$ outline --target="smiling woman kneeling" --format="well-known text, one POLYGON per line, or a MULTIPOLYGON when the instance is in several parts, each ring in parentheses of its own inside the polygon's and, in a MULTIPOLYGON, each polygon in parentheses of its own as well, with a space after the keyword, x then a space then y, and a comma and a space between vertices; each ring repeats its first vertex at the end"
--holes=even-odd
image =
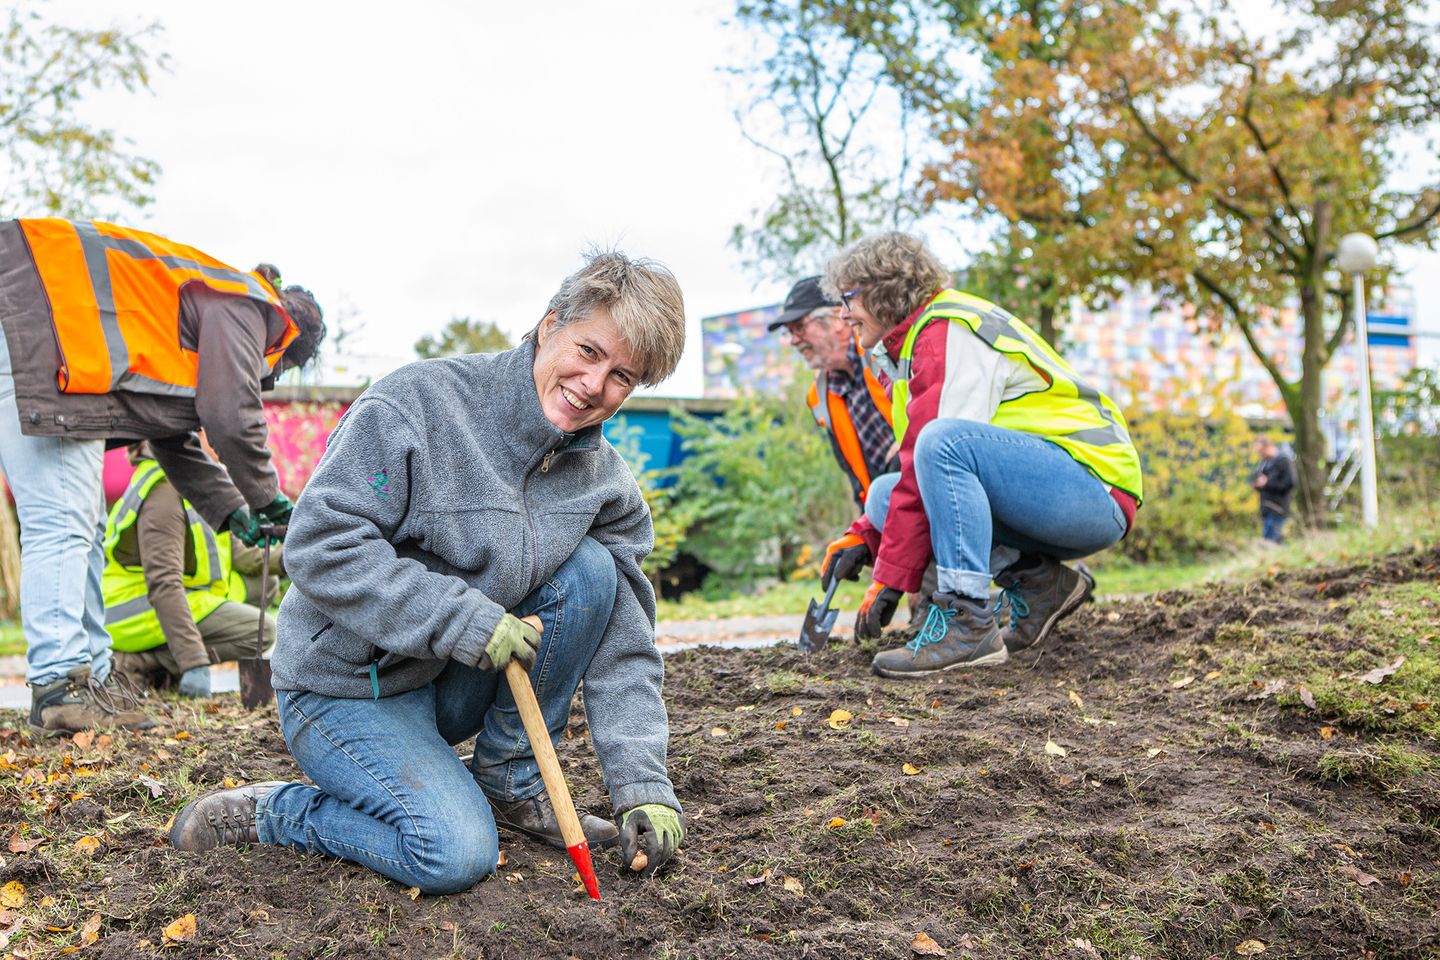
POLYGON ((287 539, 287 565, 293 585, 280 610, 273 669, 280 723, 289 748, 313 783, 264 783, 202 795, 177 814, 170 837, 177 849, 196 850, 234 843, 279 844, 350 860, 431 894, 461 891, 496 870, 498 824, 565 847, 513 698, 501 675, 512 657, 527 665, 552 738, 564 731, 577 687, 583 679, 588 726, 620 827, 595 816, 581 818, 592 849, 620 842, 626 863, 644 849, 652 871, 670 859, 684 835, 680 806, 665 769, 668 723, 661 692, 663 667, 654 643, 654 596, 639 564, 654 545, 650 515, 631 471, 600 431, 638 384, 655 384, 672 374, 684 345, 684 309, 676 279, 660 265, 606 251, 564 281, 540 324, 513 351, 414 362, 373 384, 345 414, 295 510, 287 539), (474 757, 466 768, 453 746, 474 737, 474 757), (531 614, 544 623, 542 634, 520 619, 531 614))

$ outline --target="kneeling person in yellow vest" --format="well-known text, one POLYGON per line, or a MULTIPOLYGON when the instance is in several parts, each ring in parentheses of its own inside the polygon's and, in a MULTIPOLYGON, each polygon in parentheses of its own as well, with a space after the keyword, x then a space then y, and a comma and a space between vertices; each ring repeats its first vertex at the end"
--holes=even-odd
MULTIPOLYGON (((110 512, 104 543, 106 562, 101 582, 106 608, 105 625, 116 653, 115 669, 141 683, 165 687, 178 678, 179 693, 195 698, 211 695, 210 664, 255 654, 261 610, 230 598, 244 593, 238 578, 232 576, 231 534, 212 530, 172 486, 144 443, 130 446, 130 459, 137 469, 126 491, 110 512)), ((274 643, 274 622, 267 614, 264 629, 266 650, 274 643)))

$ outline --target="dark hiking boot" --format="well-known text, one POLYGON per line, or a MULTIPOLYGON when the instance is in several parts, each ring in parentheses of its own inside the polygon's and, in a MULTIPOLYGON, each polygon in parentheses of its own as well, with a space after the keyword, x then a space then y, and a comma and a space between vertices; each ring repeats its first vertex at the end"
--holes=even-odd
POLYGON ((256 811, 257 801, 285 782, 273 781, 211 791, 191 801, 175 816, 168 838, 174 848, 185 851, 201 851, 223 846, 234 846, 259 843, 256 811))
POLYGON ((1006 661, 1008 654, 988 602, 961 597, 951 593, 941 592, 934 595, 924 623, 913 638, 902 647, 877 654, 872 663, 873 672, 885 677, 898 678, 931 674, 955 669, 999 665, 1006 661))
POLYGON ((67 735, 94 728, 115 727, 132 730, 154 727, 154 721, 142 710, 128 708, 117 701, 108 687, 94 680, 89 665, 74 667, 62 678, 43 685, 32 685, 32 707, 29 719, 30 728, 41 736, 67 735))
MULTIPOLYGON (((524 833, 559 849, 568 850, 548 793, 543 792, 536 796, 515 802, 505 802, 491 797, 490 801, 497 826, 524 833)), ((579 819, 588 844, 593 849, 601 849, 611 846, 617 841, 619 832, 615 824, 607 820, 582 813, 579 819)))
POLYGON ((1060 620, 1072 613, 1093 596, 1094 578, 1083 566, 1073 569, 1052 558, 1037 556, 1026 558, 1000 572, 995 579, 1002 588, 1001 601, 995 606, 1009 605, 1008 622, 1003 632, 1005 646, 1012 653, 1042 642, 1060 620))
POLYGON ((906 630, 907 640, 912 638, 923 626, 928 616, 928 609, 938 588, 938 576, 936 563, 932 560, 922 577, 922 583, 919 592, 906 596, 910 607, 910 620, 906 630))

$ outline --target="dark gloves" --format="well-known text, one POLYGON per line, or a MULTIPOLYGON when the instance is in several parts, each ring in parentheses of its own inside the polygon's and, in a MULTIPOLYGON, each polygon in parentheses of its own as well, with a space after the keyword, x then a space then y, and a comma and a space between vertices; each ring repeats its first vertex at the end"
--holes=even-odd
POLYGON ((288 524, 293 513, 293 503, 285 494, 279 493, 275 499, 268 505, 256 511, 256 518, 258 523, 276 526, 288 524))
POLYGON ((235 537, 248 546, 254 547, 259 545, 261 541, 261 533, 258 521, 250 513, 247 508, 241 507, 233 512, 228 519, 227 523, 230 531, 235 537))
POLYGON ((671 859, 683 840, 684 828, 680 813, 669 806, 652 803, 631 808, 622 815, 620 834, 620 852, 625 867, 639 872, 642 877, 648 877, 671 859))
POLYGON ((890 623, 903 596, 901 591, 885 585, 879 581, 873 581, 863 599, 855 621, 855 636, 861 639, 879 639, 885 626, 890 623))
POLYGON ((212 694, 211 676, 209 664, 188 669, 182 673, 179 682, 179 693, 183 696, 194 698, 209 698, 212 694))
POLYGON ((848 580, 857 580, 861 570, 873 561, 870 550, 862 538, 854 534, 847 533, 828 545, 822 570, 821 586, 827 590, 833 579, 848 580))
POLYGON ((533 666, 535 655, 540 643, 540 633, 530 624, 506 612, 496 626, 477 665, 481 669, 499 672, 504 671, 512 658, 528 671, 533 666))

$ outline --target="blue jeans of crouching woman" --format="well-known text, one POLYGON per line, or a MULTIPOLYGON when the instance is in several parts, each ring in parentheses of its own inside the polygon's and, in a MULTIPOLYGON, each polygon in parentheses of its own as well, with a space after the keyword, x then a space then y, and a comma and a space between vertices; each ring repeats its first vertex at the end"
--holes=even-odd
MULTIPOLYGON (((1042 553, 1060 560, 1082 558, 1116 543, 1125 533, 1124 513, 1099 480, 1060 447, 1036 436, 973 421, 943 419, 927 422, 917 438, 914 454, 916 476, 931 531, 931 543, 937 566, 938 589, 974 599, 987 599, 993 575, 1016 561, 1022 553, 1042 553)), ((882 531, 898 472, 877 477, 872 483, 864 510, 873 525, 882 531)))
MULTIPOLYGON (((499 847, 488 795, 505 802, 525 799, 542 792, 543 783, 510 690, 500 674, 451 663, 426 687, 376 700, 336 698, 304 691, 277 691, 281 727, 291 752, 315 786, 293 783, 272 790, 256 807, 260 840, 357 862, 399 882, 436 895, 468 888, 496 869, 499 847), (474 758, 467 769, 452 746, 475 736, 474 758)), ((588 537, 560 569, 512 611, 516 616, 538 615, 545 626, 531 679, 553 740, 565 730, 573 697, 608 623, 615 601, 616 573, 612 555, 588 537)))

